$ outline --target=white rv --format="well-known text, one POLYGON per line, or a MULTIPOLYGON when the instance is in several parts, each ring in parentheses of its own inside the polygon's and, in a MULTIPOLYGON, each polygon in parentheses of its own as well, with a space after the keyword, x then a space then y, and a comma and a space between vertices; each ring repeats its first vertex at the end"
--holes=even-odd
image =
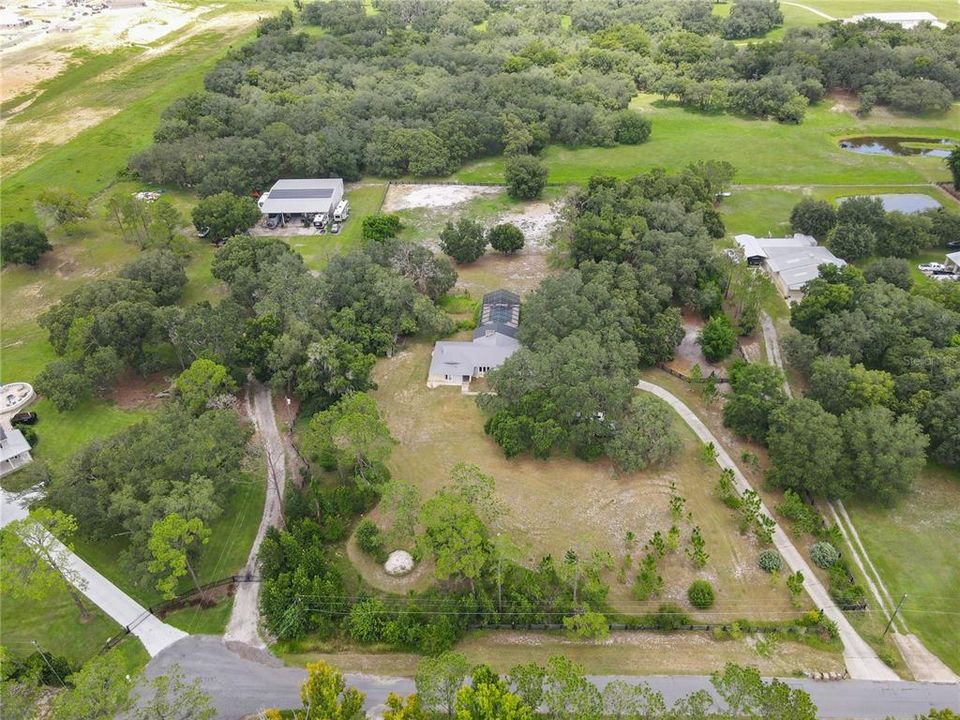
POLYGON ((341 222, 345 220, 349 217, 349 202, 346 200, 341 200, 334 209, 333 218, 336 222, 341 222))

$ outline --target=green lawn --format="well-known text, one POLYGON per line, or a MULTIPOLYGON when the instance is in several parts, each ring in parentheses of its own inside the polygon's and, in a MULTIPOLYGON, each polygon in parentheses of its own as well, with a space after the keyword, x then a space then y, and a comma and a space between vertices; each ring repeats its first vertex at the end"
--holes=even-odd
POLYGON ((190 634, 223 635, 229 620, 233 603, 232 599, 227 599, 209 608, 191 607, 173 612, 164 617, 163 621, 190 634))
POLYGON ((853 504, 847 507, 863 543, 891 595, 898 601, 904 592, 908 595, 902 611, 910 631, 918 635, 928 648, 956 672, 960 672, 960 616, 956 592, 960 585, 960 555, 956 551, 960 541, 960 471, 930 466, 918 479, 915 492, 892 509, 853 504))
MULTIPOLYGON (((916 134, 921 136, 960 138, 960 103, 947 115, 928 118, 880 116, 860 119, 848 112, 833 111, 830 98, 810 109, 804 122, 798 126, 736 117, 723 114, 708 115, 685 110, 674 103, 662 101, 651 95, 639 95, 631 105, 653 119, 653 130, 650 140, 642 145, 606 148, 571 148, 551 145, 542 154, 550 172, 548 181, 553 184, 583 183, 595 174, 629 177, 657 166, 675 170, 697 160, 712 159, 727 160, 737 168, 736 183, 768 185, 845 184, 857 185, 926 183, 935 180, 948 180, 948 172, 940 159, 919 156, 907 157, 866 156, 839 149, 837 142, 843 137, 866 134, 916 134)), ((476 161, 459 171, 454 178, 467 183, 502 183, 504 160, 498 157, 476 161)))
MULTIPOLYGON (((92 611, 92 617, 85 625, 79 622, 79 610, 65 588, 42 602, 44 612, 38 614, 36 601, 11 598, 7 592, 0 590, 0 625, 2 629, 1 645, 15 655, 20 656, 29 654, 35 650, 34 641, 46 651, 65 656, 73 662, 82 662, 97 653, 107 640, 121 631, 120 626, 88 601, 88 605, 92 611)), ((147 660, 147 654, 139 640, 131 635, 116 648, 128 658, 128 666, 132 670, 143 666, 147 660)))
POLYGON ((724 198, 719 207, 729 236, 741 233, 748 233, 760 236, 782 236, 790 233, 789 217, 794 206, 806 196, 836 202, 840 197, 896 193, 923 194, 934 198, 949 210, 960 212, 960 204, 946 193, 932 186, 922 187, 905 186, 901 187, 883 185, 879 186, 861 186, 827 187, 811 187, 792 189, 774 188, 734 188, 730 197, 724 198))

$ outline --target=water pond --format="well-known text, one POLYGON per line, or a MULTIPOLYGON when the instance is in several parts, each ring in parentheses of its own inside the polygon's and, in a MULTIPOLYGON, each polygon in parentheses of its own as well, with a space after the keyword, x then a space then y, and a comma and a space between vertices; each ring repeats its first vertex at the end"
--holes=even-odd
MULTIPOLYGON (((927 195, 919 193, 906 193, 902 194, 882 194, 868 195, 868 197, 880 199, 886 212, 916 213, 941 207, 941 203, 927 195)), ((841 203, 848 199, 848 197, 841 197, 836 199, 841 203)))
POLYGON ((896 136, 861 136, 842 139, 839 144, 842 149, 861 154, 893 156, 924 156, 946 158, 958 141, 944 138, 896 136))

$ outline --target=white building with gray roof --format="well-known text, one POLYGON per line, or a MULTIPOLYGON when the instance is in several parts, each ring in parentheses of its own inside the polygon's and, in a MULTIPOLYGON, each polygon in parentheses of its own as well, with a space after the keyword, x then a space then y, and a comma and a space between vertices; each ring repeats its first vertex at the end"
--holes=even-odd
POLYGON ((264 215, 307 215, 311 217, 318 214, 330 216, 343 197, 344 191, 343 179, 338 178, 326 179, 280 179, 271 188, 258 199, 258 206, 264 215))
POLYGON ((498 367, 521 346, 515 336, 519 326, 520 300, 517 294, 502 289, 486 294, 482 302, 479 325, 474 331, 472 341, 440 341, 435 344, 428 375, 427 386, 433 388, 444 385, 464 385, 498 367))
POLYGON ((825 263, 839 267, 846 265, 845 261, 835 256, 828 248, 818 245, 816 240, 808 235, 798 234, 785 238, 758 238, 748 234, 739 234, 734 239, 748 264, 765 268, 781 295, 790 303, 802 299, 804 285, 819 276, 819 267, 825 263))

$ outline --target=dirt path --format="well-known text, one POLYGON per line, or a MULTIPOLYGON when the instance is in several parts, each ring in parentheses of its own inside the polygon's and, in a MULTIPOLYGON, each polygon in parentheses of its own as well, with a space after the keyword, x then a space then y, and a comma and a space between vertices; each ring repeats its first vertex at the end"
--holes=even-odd
MULTIPOLYGON (((896 604, 870 558, 841 500, 827 502, 831 513, 847 544, 853 559, 866 580, 869 589, 884 616, 890 621, 896 604)), ((916 636, 910 633, 903 616, 897 616, 892 624, 894 639, 907 665, 917 680, 927 682, 960 682, 960 678, 936 656, 928 650, 916 636)), ((769 363, 784 371, 776 327, 768 314, 761 313, 761 322, 769 363)), ((784 390, 788 397, 792 397, 791 389, 785 377, 784 390)))
POLYGON ((793 2, 783 2, 782 4, 800 8, 816 15, 829 21, 837 20, 836 18, 828 14, 810 6, 793 2))
MULTIPOLYGON (((783 372, 784 370, 777 331, 773 320, 766 312, 762 312, 760 317, 763 336, 769 363, 777 367, 783 372)), ((786 395, 789 399, 793 397, 792 391, 784 371, 784 377, 783 388, 786 395)))
MULTIPOLYGON (((282 525, 282 500, 286 476, 285 448, 277 427, 270 390, 254 380, 247 392, 247 412, 255 424, 265 450, 267 463, 267 491, 262 519, 244 570, 246 577, 254 578, 258 571, 257 556, 268 527, 282 525)), ((230 619, 223 640, 227 643, 238 643, 260 649, 266 649, 266 644, 259 632, 259 614, 258 599, 260 587, 259 580, 240 583, 236 592, 230 619)))
MULTIPOLYGON (((859 635, 833 601, 825 588, 807 564, 803 556, 778 524, 774 532, 774 544, 792 571, 801 571, 804 577, 804 587, 816 606, 822 610, 837 626, 844 649, 844 659, 850 676, 855 679, 899 681, 898 676, 881 660, 874 651, 859 635)), ((713 444, 717 452, 717 462, 721 467, 730 469, 734 473, 737 490, 741 494, 753 488, 716 437, 686 404, 664 388, 642 380, 637 383, 637 388, 655 395, 669 404, 690 427, 702 442, 713 444)), ((761 504, 761 512, 774 517, 765 506, 761 504)))

